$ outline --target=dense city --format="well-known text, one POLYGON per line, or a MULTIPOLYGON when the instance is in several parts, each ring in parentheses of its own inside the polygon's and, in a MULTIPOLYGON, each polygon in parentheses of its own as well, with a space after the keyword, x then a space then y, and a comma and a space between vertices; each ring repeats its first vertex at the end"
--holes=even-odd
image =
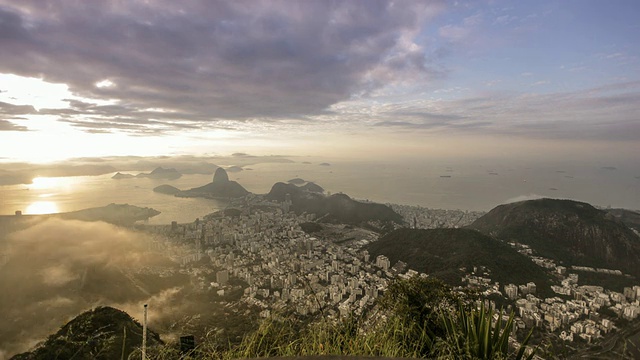
MULTIPOLYGON (((377 233, 348 225, 322 224, 332 229, 328 236, 320 232, 311 235, 302 229, 314 224, 315 214, 296 214, 292 210, 290 201, 266 201, 260 196, 252 195, 236 202, 236 208, 217 212, 189 224, 174 223, 164 226, 145 226, 146 230, 154 234, 150 248, 170 256, 195 278, 200 290, 222 296, 231 291, 243 291, 239 301, 256 309, 264 318, 289 310, 300 316, 322 313, 326 317, 337 318, 366 312, 384 292, 389 282, 396 277, 429 276, 400 262, 392 264, 384 254, 374 258, 362 247, 378 239, 377 233), (215 281, 208 281, 205 272, 210 272, 215 281), (206 269, 200 266, 204 258, 209 263, 206 269)), ((492 280, 490 271, 481 266, 466 269, 462 282, 465 287, 478 292, 486 299, 498 299, 516 312, 513 342, 517 331, 534 329, 575 351, 585 344, 599 343, 610 333, 622 332, 618 321, 633 321, 640 312, 640 286, 624 287, 623 293, 590 284, 578 285, 580 275, 590 272, 622 277, 629 277, 618 270, 579 266, 565 267, 538 255, 526 244, 508 244, 546 270, 558 283, 550 286, 554 296, 542 296, 535 282, 501 284, 492 280)), ((460 227, 470 224, 484 213, 455 210, 436 210, 413 206, 389 205, 408 220, 409 226, 417 228, 460 227)), ((486 300, 491 306, 496 307, 495 300, 486 300)))

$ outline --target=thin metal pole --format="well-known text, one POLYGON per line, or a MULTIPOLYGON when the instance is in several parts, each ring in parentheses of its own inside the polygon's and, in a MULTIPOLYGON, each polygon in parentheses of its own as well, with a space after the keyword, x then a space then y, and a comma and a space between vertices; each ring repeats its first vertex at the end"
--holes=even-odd
POLYGON ((146 360, 146 352, 147 332, 147 309, 148 305, 144 303, 144 311, 143 328, 142 349, 142 360, 146 360))

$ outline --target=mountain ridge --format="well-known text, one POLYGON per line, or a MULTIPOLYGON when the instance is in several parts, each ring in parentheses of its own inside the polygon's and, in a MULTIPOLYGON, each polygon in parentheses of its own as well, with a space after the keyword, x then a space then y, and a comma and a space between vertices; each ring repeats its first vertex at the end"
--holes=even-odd
POLYGON ((576 265, 618 269, 637 277, 640 276, 640 237, 624 224, 613 216, 586 203, 570 200, 562 200, 546 198, 499 205, 467 227, 505 241, 514 241, 528 245, 540 255, 558 261, 565 265, 576 265))

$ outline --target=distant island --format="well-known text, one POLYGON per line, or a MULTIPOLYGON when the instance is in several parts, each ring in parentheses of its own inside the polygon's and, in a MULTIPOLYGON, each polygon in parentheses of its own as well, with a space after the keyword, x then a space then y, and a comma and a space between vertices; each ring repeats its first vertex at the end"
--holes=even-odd
POLYGON ((170 180, 175 180, 181 177, 183 175, 174 168, 170 168, 156 167, 152 172, 148 173, 139 173, 138 175, 134 175, 126 173, 117 172, 116 174, 112 176, 112 179, 120 180, 120 179, 143 178, 159 179, 170 180))
POLYGON ((181 190, 175 187, 170 185, 165 184, 156 187, 152 190, 155 192, 170 195, 174 195, 180 192, 181 190))
POLYGON ((291 184, 300 185, 305 183, 307 182, 303 179, 299 178, 296 178, 286 181, 291 184))
POLYGON ((135 176, 131 174, 129 174, 117 172, 113 177, 112 175, 112 179, 117 179, 115 180, 124 179, 135 178, 135 176))
POLYGON ((232 166, 228 168, 225 170, 228 172, 240 172, 244 170, 242 167, 238 166, 232 166))
POLYGON ((51 218, 58 218, 68 220, 95 221, 102 221, 116 225, 129 226, 140 220, 146 220, 162 213, 152 208, 142 207, 126 204, 118 204, 112 203, 106 206, 91 208, 76 211, 50 214, 0 215, 0 223, 13 222, 19 228, 21 222, 30 223, 34 220, 45 220, 51 218))
POLYGON ((163 179, 170 180, 174 180, 179 178, 183 175, 174 168, 168 168, 166 169, 162 167, 155 168, 151 173, 140 173, 135 177, 142 178, 163 179))

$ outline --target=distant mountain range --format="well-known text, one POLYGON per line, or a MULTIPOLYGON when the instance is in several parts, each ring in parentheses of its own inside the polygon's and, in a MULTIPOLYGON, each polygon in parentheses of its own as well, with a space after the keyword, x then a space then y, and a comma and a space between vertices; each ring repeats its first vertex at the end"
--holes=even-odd
POLYGON ((556 260, 565 265, 575 265, 617 269, 640 278, 640 237, 613 214, 597 209, 586 203, 569 200, 540 199, 513 203, 498 206, 474 222, 468 227, 501 240, 526 244, 542 256, 556 260))
POLYGON ((316 214, 322 221, 349 224, 361 224, 370 221, 390 222, 399 224, 403 222, 402 217, 386 205, 373 203, 365 203, 354 200, 344 194, 335 194, 330 196, 326 196, 321 192, 322 188, 310 182, 300 187, 290 183, 277 182, 266 196, 268 200, 282 202, 286 200, 288 194, 290 198, 292 211, 298 214, 306 212, 316 214))
MULTIPOLYGON (((11 360, 37 360, 60 359, 128 359, 130 354, 139 349, 142 343, 142 325, 133 319, 126 313, 111 307, 99 307, 80 314, 64 325, 44 342, 31 351, 13 356, 11 360)), ((163 344, 158 334, 148 329, 147 338, 147 347, 163 344)))
POLYGON ((163 180, 174 180, 179 178, 183 175, 174 168, 170 168, 156 167, 152 172, 148 173, 140 173, 135 176, 131 174, 117 172, 112 178, 117 180, 121 179, 138 178, 165 179, 163 180))

